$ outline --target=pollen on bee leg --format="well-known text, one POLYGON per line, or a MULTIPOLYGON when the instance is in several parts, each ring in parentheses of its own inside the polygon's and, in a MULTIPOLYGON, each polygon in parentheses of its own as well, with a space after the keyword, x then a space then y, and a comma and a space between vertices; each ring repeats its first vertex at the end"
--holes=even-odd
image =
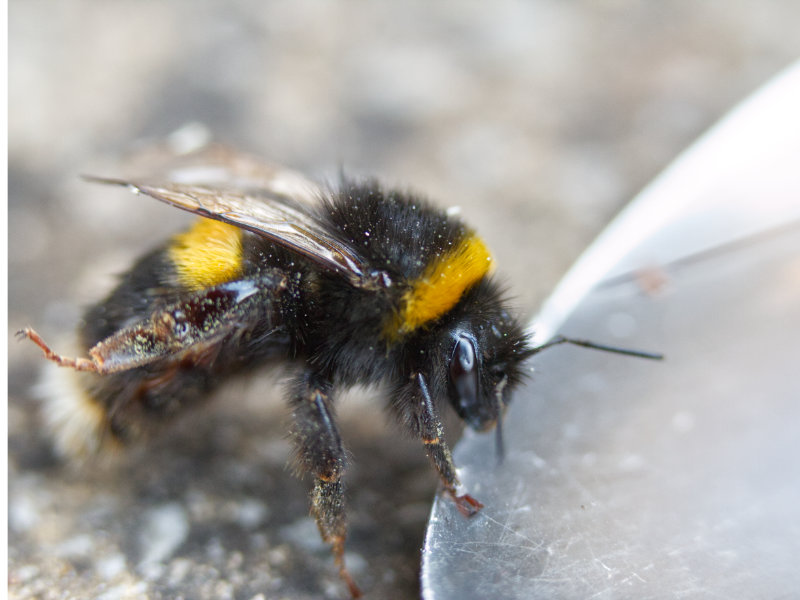
POLYGON ((432 445, 439 444, 441 441, 439 437, 437 436, 438 437, 430 438, 423 438, 423 444, 428 445, 432 445))

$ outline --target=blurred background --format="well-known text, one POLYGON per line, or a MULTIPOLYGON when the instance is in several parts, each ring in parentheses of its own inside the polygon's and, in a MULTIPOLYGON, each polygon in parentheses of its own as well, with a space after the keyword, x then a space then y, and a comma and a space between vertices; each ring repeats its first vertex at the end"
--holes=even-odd
MULTIPOLYGON (((522 315, 529 318, 563 272, 625 202, 730 107, 800 55, 800 5, 790 0, 697 3, 608 0, 590 3, 546 1, 477 3, 219 2, 54 2, 11 0, 9 7, 9 330, 32 324, 59 348, 65 347, 85 305, 101 297, 133 259, 187 223, 190 217, 162 205, 78 180, 81 173, 115 175, 154 166, 165 151, 177 152, 207 140, 223 142, 330 181, 342 169, 420 191, 445 206, 455 206, 487 239, 522 315)), ((13 598, 338 598, 345 591, 307 513, 307 484, 287 470, 286 413, 275 376, 234 382, 152 444, 95 468, 66 466, 55 457, 42 430, 34 386, 42 362, 35 347, 9 339, 9 589, 13 598)), ((403 438, 384 413, 379 392, 347 395, 340 404, 342 431, 354 458, 348 480, 351 528, 348 559, 359 584, 376 599, 418 597, 419 552, 436 480, 418 444, 403 438)))

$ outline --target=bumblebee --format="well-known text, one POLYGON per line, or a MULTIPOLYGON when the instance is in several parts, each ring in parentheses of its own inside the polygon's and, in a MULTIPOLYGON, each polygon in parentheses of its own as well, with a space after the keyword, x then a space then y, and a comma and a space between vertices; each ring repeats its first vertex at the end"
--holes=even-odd
POLYGON ((513 317, 492 274, 493 258, 482 239, 456 216, 433 206, 416 194, 383 188, 375 181, 343 180, 336 190, 318 186, 295 172, 228 151, 219 151, 210 163, 176 170, 164 181, 88 178, 96 182, 119 185, 200 216, 194 225, 140 259, 105 300, 87 309, 78 335, 83 358, 60 356, 31 328, 19 332, 37 344, 49 360, 77 372, 73 397, 53 399, 50 418, 58 447, 74 455, 129 443, 206 396, 228 376, 276 361, 294 366, 287 396, 293 419, 292 436, 298 468, 312 475, 311 511, 353 598, 361 595, 344 562, 346 530, 344 473, 348 462, 333 410, 337 390, 358 384, 385 383, 389 406, 408 431, 421 441, 447 492, 463 515, 472 517, 483 505, 468 494, 458 495, 456 471, 439 414, 446 401, 473 430, 484 431, 495 427, 501 451, 500 419, 522 374, 521 362, 545 347, 565 342, 640 356, 646 355, 561 337, 534 348, 518 320, 513 317))
POLYGON ((497 424, 522 373, 520 364, 534 352, 520 323, 510 314, 497 283, 492 279, 493 259, 483 240, 457 217, 435 207, 416 194, 382 188, 375 180, 357 181, 345 178, 335 190, 316 185, 297 173, 231 153, 215 164, 179 170, 163 181, 88 178, 97 182, 119 185, 201 216, 197 222, 136 262, 106 299, 86 310, 78 335, 83 358, 70 358, 56 354, 32 328, 20 333, 37 344, 51 361, 79 372, 75 402, 56 410, 55 441, 73 454, 129 442, 206 396, 229 375, 278 360, 296 365, 287 396, 294 424, 291 433, 299 468, 313 476, 310 507, 323 539, 330 545, 340 574, 354 597, 361 595, 344 564, 346 452, 335 420, 336 389, 361 384, 385 383, 390 407, 410 433, 421 441, 445 488, 463 514, 472 515, 483 506, 469 495, 458 495, 456 471, 439 414, 445 400, 471 428, 483 431, 497 424))

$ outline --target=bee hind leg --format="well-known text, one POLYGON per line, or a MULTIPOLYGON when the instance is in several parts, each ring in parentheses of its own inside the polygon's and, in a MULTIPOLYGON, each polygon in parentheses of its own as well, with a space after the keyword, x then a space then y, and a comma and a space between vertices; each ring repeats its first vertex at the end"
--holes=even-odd
POLYGON ((346 535, 346 521, 343 477, 346 466, 346 455, 335 421, 332 403, 330 383, 306 372, 296 383, 290 399, 294 424, 292 434, 295 444, 296 460, 299 470, 311 473, 315 479, 311 495, 311 513, 315 517, 322 539, 331 546, 334 558, 340 576, 347 586, 353 598, 361 598, 361 592, 345 566, 344 552, 346 535))

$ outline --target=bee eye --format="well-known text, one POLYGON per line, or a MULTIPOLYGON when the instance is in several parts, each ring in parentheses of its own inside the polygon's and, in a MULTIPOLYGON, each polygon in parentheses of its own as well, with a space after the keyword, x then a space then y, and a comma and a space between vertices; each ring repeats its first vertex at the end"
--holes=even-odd
POLYGON ((472 340, 461 335, 457 341, 450 367, 450 373, 454 383, 461 379, 465 378, 475 371, 476 363, 475 349, 472 340))
POLYGON ((458 414, 476 429, 484 429, 491 419, 491 415, 486 414, 479 391, 479 366, 475 340, 469 336, 463 334, 456 336, 456 341, 449 367, 451 399, 458 414))

